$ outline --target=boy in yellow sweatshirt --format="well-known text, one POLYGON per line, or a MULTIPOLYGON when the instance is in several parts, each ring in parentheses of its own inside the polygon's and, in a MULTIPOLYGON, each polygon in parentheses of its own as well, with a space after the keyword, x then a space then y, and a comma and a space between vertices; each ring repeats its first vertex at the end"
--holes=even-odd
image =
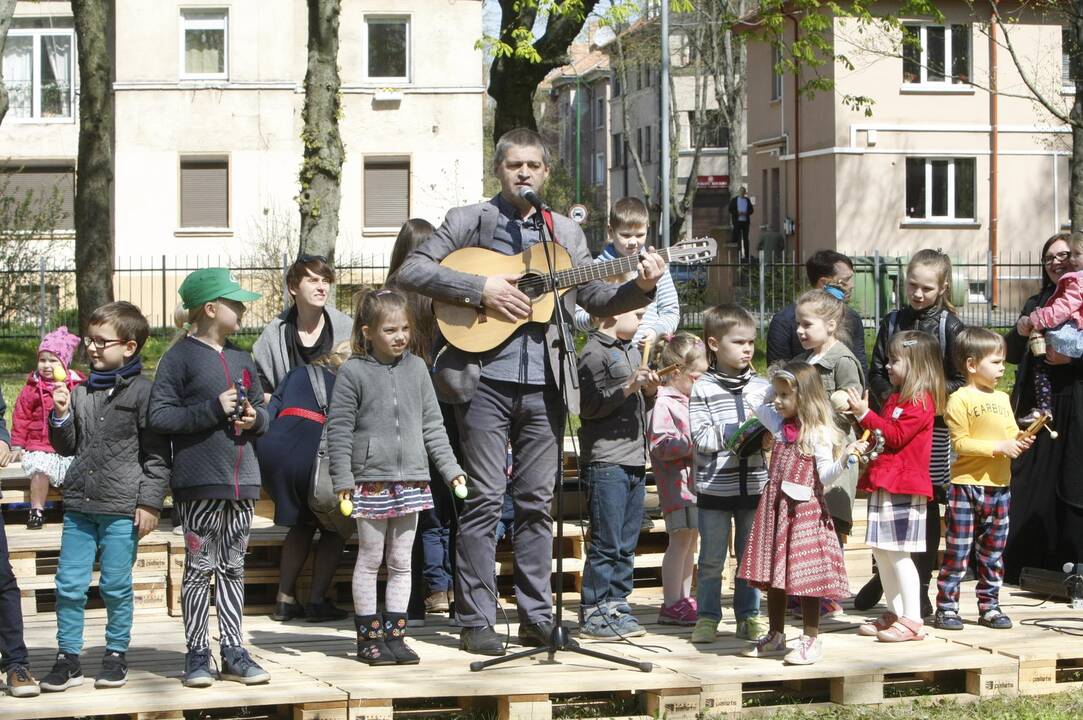
POLYGON ((967 376, 967 385, 950 396, 944 414, 956 456, 951 469, 951 483, 948 489, 946 547, 939 575, 935 627, 946 630, 962 630, 963 622, 959 614, 959 586, 973 550, 976 557, 977 594, 980 625, 1007 630, 1013 623, 999 608, 999 590, 1003 581, 1004 567, 1002 557, 1008 534, 1009 520, 1011 461, 1032 445, 1033 438, 1019 439, 1020 432, 1007 394, 995 388, 1004 371, 1005 344, 1002 336, 984 328, 967 327, 955 339, 955 363, 967 376))

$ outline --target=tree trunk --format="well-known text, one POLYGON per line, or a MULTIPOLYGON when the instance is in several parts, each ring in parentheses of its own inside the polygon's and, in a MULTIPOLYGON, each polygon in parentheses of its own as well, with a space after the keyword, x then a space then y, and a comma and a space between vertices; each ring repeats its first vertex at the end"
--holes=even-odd
POLYGON ((508 57, 496 59, 491 67, 488 94, 495 100, 493 135, 493 142, 512 129, 523 127, 537 131, 537 125, 534 113, 534 97, 539 83, 551 69, 558 65, 551 63, 534 63, 527 60, 508 57))
POLYGON ((298 198, 300 213, 300 253, 324 256, 332 262, 339 229, 339 213, 341 198, 341 171, 344 158, 344 150, 338 126, 341 101, 339 93, 340 83, 337 62, 341 0, 308 0, 308 49, 302 136, 304 153, 300 176, 300 192, 298 198))
POLYGON ((77 39, 80 86, 79 99, 79 133, 76 189, 74 203, 76 285, 80 330, 85 331, 90 314, 99 306, 113 301, 114 243, 112 232, 111 200, 113 175, 114 106, 113 97, 112 35, 113 5, 110 0, 71 0, 77 39))
MULTIPOLYGON (((17 0, 0 0, 0 57, 2 57, 6 41, 7 33, 11 25, 13 15, 17 0)), ((2 68, 0 68, 0 122, 2 122, 5 116, 9 106, 9 100, 7 91, 2 75, 2 68)))

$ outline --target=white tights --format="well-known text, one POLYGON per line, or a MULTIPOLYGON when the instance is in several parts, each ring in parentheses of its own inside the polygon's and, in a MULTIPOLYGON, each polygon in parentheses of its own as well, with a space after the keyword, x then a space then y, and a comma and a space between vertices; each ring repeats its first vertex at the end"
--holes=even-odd
POLYGON ((663 559, 661 572, 663 584, 664 604, 670 606, 682 599, 690 596, 694 555, 698 542, 698 531, 693 529, 680 529, 668 534, 668 544, 663 559))
POLYGON ((872 552, 876 561, 884 591, 885 601, 889 610, 896 615, 917 622, 921 622, 920 587, 918 572, 909 552, 899 551, 891 551, 873 548, 872 552))
POLYGON ((403 516, 381 520, 357 518, 358 552, 352 580, 352 591, 356 615, 362 616, 375 614, 377 610, 377 576, 380 566, 386 557, 387 576, 385 592, 385 607, 388 612, 403 613, 407 611, 411 588, 411 558, 417 519, 417 512, 403 516))

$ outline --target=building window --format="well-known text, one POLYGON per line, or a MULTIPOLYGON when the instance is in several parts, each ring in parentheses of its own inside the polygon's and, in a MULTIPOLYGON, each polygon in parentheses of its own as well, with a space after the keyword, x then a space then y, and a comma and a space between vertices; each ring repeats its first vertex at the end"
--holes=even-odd
POLYGON ((602 152, 597 152, 594 157, 594 184, 599 186, 604 184, 606 174, 605 159, 605 154, 602 152))
MULTIPOLYGON (((1074 52, 1079 53, 1072 38, 1072 31, 1068 28, 1062 28, 1061 34, 1062 38, 1061 69, 1062 85, 1074 87, 1076 77, 1073 76, 1071 65, 1071 56, 1074 52)), ((6 64, 5 66, 5 79, 6 77, 6 64)))
POLYGON ((611 143, 612 143, 611 152, 611 156, 613 160, 612 167, 617 168, 622 167, 624 163, 624 158, 623 137, 621 133, 613 133, 611 143))
POLYGON ((969 84, 971 53, 971 33, 969 24, 944 25, 906 25, 903 30, 903 82, 909 84, 969 84))
POLYGON ((71 18, 16 18, 8 32, 3 57, 3 78, 9 97, 8 117, 35 121, 69 121, 73 119, 74 95, 75 39, 71 18))
POLYGON ((407 160, 366 159, 364 166, 364 228, 390 228, 399 229, 409 216, 410 198, 410 164, 407 160))
POLYGON ((180 162, 180 228, 229 228, 229 159, 182 158, 180 162))
POLYGON ((73 165, 34 165, 20 167, 0 168, 0 202, 16 204, 5 209, 5 217, 15 217, 20 211, 13 209, 29 199, 29 211, 31 216, 43 220, 52 220, 52 231, 69 231, 74 229, 74 196, 75 174, 73 165))
POLYGON ((644 131, 644 157, 643 161, 645 164, 651 162, 652 148, 652 136, 650 127, 648 126, 644 131))
POLYGON ((975 172, 976 162, 974 158, 906 158, 906 217, 912 219, 973 220, 975 216, 975 172))
POLYGON ((408 82, 410 74, 410 22, 408 17, 379 17, 365 16, 367 49, 365 54, 366 62, 365 74, 368 79, 408 82))
POLYGON ((643 162, 643 128, 637 128, 636 133, 636 154, 641 162, 643 162))
MULTIPOLYGON (((604 95, 595 99, 595 127, 600 129, 605 127, 605 104, 606 104, 604 95)), ((602 91, 600 87, 598 91, 602 91)))
POLYGON ((772 54, 771 91, 770 100, 778 100, 782 97, 783 83, 783 78, 780 65, 782 61, 781 49, 777 45, 772 47, 772 54))
POLYGON ((181 13, 181 27, 180 40, 183 68, 182 77, 188 79, 226 79, 228 75, 228 9, 183 9, 181 13))
POLYGON ((615 70, 612 74, 612 95, 614 98, 620 96, 622 91, 622 87, 620 79, 620 72, 615 70))
POLYGON ((694 145, 697 136, 701 139, 703 148, 721 148, 728 147, 729 141, 729 130, 721 111, 715 109, 704 111, 704 120, 702 124, 696 123, 696 111, 688 111, 690 145, 694 145))

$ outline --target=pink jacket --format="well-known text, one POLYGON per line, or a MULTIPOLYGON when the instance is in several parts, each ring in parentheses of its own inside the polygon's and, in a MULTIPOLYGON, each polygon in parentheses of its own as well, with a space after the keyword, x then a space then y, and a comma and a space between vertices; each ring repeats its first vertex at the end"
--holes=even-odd
POLYGON ((1083 328, 1083 272, 1070 272, 1063 275, 1058 282, 1054 293, 1043 307, 1038 308, 1030 314, 1029 319, 1036 329, 1050 329, 1058 327, 1068 320, 1072 320, 1078 327, 1083 328))
MULTIPOLYGON (((54 405, 52 394, 55 383, 41 379, 36 371, 28 376, 26 384, 17 398, 12 415, 11 446, 20 447, 27 451, 55 452, 49 440, 49 417, 54 405)), ((84 380, 80 374, 69 368, 66 383, 70 390, 84 380)))
POLYGON ((663 512, 670 512, 695 504, 696 498, 689 485, 693 469, 693 447, 690 429, 688 397, 676 390, 666 386, 660 386, 649 421, 647 436, 653 471, 658 489, 663 512))

